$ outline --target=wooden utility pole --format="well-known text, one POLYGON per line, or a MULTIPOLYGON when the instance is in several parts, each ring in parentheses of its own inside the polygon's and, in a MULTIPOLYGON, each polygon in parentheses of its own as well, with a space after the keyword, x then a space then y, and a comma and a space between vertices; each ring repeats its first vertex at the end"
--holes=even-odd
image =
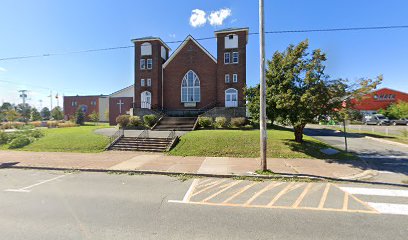
POLYGON ((267 148, 267 129, 266 106, 266 91, 265 68, 265 45, 264 22, 264 0, 259 0, 259 22, 260 56, 260 146, 261 168, 265 172, 267 169, 267 156, 266 152, 267 148))

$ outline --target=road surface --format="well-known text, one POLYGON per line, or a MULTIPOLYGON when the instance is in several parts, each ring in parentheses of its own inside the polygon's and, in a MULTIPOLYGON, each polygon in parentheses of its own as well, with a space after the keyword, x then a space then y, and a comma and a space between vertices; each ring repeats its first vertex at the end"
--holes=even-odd
MULTIPOLYGON (((378 171, 379 175, 371 180, 376 181, 381 181, 398 183, 402 183, 402 181, 408 181, 408 144, 406 147, 394 144, 381 142, 376 140, 366 138, 360 134, 347 133, 348 150, 358 155, 362 159, 367 162, 371 169, 378 171)), ((305 129, 305 134, 313 137, 337 148, 344 149, 344 133, 330 129, 325 129, 315 125, 308 125, 305 129)))
POLYGON ((408 235, 408 189, 403 187, 317 182, 254 182, 241 180, 206 178, 192 179, 182 182, 173 177, 146 175, 122 175, 102 173, 70 173, 47 171, 0 169, 0 227, 1 239, 13 240, 18 239, 46 240, 65 239, 204 239, 374 239, 405 239, 408 235))

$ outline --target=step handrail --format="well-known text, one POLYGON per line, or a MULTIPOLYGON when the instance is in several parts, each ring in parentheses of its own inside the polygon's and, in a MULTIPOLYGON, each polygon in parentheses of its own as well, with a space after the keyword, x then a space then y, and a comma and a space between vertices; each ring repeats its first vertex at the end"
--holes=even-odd
POLYGON ((108 150, 116 143, 122 138, 124 137, 124 130, 123 128, 119 128, 114 134, 109 137, 109 143, 107 147, 104 149, 108 150))
POLYGON ((137 140, 141 139, 142 140, 144 141, 145 140, 148 138, 149 138, 149 133, 148 129, 144 129, 139 135, 136 139, 137 140))
POLYGON ((176 136, 176 130, 174 129, 172 130, 171 130, 167 138, 169 140, 173 140, 176 136))

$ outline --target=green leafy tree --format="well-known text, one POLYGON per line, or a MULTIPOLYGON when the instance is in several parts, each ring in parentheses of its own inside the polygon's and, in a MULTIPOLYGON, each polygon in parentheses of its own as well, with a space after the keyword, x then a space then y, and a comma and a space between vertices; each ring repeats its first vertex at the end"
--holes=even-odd
POLYGON ((95 111, 92 112, 92 113, 88 115, 89 120, 95 124, 96 126, 97 122, 99 122, 99 114, 95 111))
POLYGON ((386 111, 388 116, 390 117, 399 119, 400 118, 408 118, 408 102, 400 101, 398 103, 394 103, 389 106, 386 111))
POLYGON ((31 115, 31 106, 29 104, 25 103, 26 104, 21 103, 16 106, 16 110, 20 115, 20 116, 24 118, 24 121, 28 121, 26 120, 30 119, 31 115))
POLYGON ((61 107, 57 106, 58 107, 53 108, 51 112, 51 117, 55 120, 62 120, 64 117, 63 111, 62 111, 61 107))
POLYGON ((12 122, 16 121, 20 116, 21 118, 21 116, 17 111, 13 109, 10 109, 6 111, 5 110, 6 120, 12 122))
POLYGON ((12 104, 8 102, 4 102, 1 106, 0 108, 0 112, 6 111, 11 109, 13 108, 12 104))
POLYGON ((41 121, 42 119, 41 115, 40 114, 36 108, 32 108, 31 113, 31 121, 41 121))
POLYGON ((40 113, 42 118, 45 120, 49 120, 50 118, 50 112, 49 108, 45 107, 41 110, 41 111, 40 113))
POLYGON ((75 115, 75 123, 79 125, 84 125, 85 121, 85 115, 81 107, 79 107, 76 112, 75 115))

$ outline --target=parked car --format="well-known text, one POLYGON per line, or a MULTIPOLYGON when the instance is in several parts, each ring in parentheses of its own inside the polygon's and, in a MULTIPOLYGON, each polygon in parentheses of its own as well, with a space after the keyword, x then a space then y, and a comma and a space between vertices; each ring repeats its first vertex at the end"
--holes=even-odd
POLYGON ((363 120, 364 124, 369 125, 390 125, 390 122, 388 118, 381 114, 375 114, 371 115, 365 116, 363 120))
POLYGON ((408 125, 408 118, 400 118, 402 119, 397 119, 391 120, 391 124, 394 125, 408 125))

